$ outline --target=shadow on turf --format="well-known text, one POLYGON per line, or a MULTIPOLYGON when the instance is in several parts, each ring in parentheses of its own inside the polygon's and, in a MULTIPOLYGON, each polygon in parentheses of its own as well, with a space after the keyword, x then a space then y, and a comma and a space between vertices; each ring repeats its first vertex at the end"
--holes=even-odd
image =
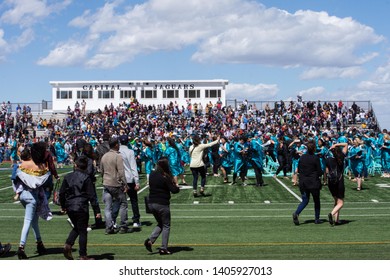
MULTIPOLYGON (((195 249, 191 247, 181 246, 172 246, 174 247, 169 247, 168 250, 173 254, 178 253, 184 251, 192 251, 195 249)), ((154 255, 159 254, 159 251, 154 252, 148 254, 150 255, 154 255)))
MULTIPOLYGON (((97 255, 89 255, 89 257, 91 257, 97 260, 114 260, 114 253, 103 253, 105 254, 97 255)), ((47 248, 47 252, 43 255, 59 255, 63 256, 64 248, 62 247, 58 248, 47 248)), ((28 259, 34 259, 40 257, 40 255, 36 254, 34 255, 28 256, 28 259)), ((77 259, 77 251, 76 249, 72 249, 72 253, 76 253, 76 255, 74 254, 72 255, 76 258, 74 259, 77 259)), ((7 257, 11 256, 15 256, 16 252, 10 252, 6 255, 7 257)))
POLYGON ((66 213, 59 211, 52 211, 52 215, 62 216, 67 215, 66 213))
POLYGON ((96 255, 89 255, 89 257, 94 258, 96 260, 113 260, 115 259, 114 256, 116 254, 112 253, 104 253, 106 254, 96 255))
MULTIPOLYGON (((336 226, 340 226, 348 224, 355 221, 351 220, 340 220, 339 223, 336 224, 336 226)), ((309 224, 314 224, 315 222, 315 220, 307 220, 301 223, 300 224, 300 225, 309 224)), ((320 224, 327 223, 329 224, 328 220, 324 219, 320 219, 320 224)))
MULTIPOLYGON (((47 251, 46 252, 44 255, 63 255, 64 249, 63 247, 59 247, 55 248, 46 248, 47 251)), ((40 255, 38 254, 34 254, 36 255, 32 255, 28 256, 28 259, 32 259, 40 257, 40 255)), ((75 251, 77 250, 72 250, 75 251)))
POLYGON ((154 224, 150 221, 142 221, 142 226, 151 226, 154 224))
MULTIPOLYGON (((249 183, 246 185, 251 186, 257 186, 257 184, 255 183, 249 183)), ((261 186, 264 187, 269 185, 265 183, 261 186)))
POLYGON ((358 191, 356 187, 351 188, 352 191, 363 192, 361 191, 366 191, 370 190, 370 188, 365 186, 361 188, 362 189, 358 191))

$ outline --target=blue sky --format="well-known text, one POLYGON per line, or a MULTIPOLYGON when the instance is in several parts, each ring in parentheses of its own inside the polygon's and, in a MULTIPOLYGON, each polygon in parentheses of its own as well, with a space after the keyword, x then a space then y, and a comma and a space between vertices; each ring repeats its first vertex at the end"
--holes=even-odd
POLYGON ((38 102, 43 99, 51 101, 51 88, 48 81, 61 80, 136 80, 225 79, 229 80, 227 99, 268 100, 295 100, 297 95, 302 95, 305 100, 371 100, 382 128, 390 128, 389 94, 390 90, 390 39, 389 19, 390 1, 314 0, 291 1, 281 0, 192 0, 106 1, 46 0, 3 0, 0 5, 0 99, 13 102, 38 102))

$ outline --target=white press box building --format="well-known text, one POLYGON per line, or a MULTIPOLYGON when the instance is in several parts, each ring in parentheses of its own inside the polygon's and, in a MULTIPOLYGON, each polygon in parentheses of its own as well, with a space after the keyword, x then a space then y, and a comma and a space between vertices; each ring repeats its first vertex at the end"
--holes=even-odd
POLYGON ((203 107, 210 101, 214 104, 220 99, 224 105, 226 98, 225 90, 228 84, 227 80, 164 80, 160 81, 49 81, 52 88, 52 110, 55 112, 65 112, 69 106, 73 110, 77 100, 80 104, 83 99, 86 101, 86 111, 93 111, 104 108, 104 106, 112 103, 115 107, 124 102, 129 103, 132 97, 137 99, 140 104, 147 105, 169 104, 176 101, 180 107, 187 104, 186 100, 191 99, 191 103, 201 103, 203 107))

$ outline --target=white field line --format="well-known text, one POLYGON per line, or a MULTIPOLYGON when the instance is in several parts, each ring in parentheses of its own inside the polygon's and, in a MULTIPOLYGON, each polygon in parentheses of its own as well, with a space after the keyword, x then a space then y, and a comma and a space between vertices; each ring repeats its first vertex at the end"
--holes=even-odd
MULTIPOLYGON (((227 184, 225 185, 207 185, 206 183, 205 189, 210 188, 218 188, 227 187, 229 186, 234 188, 235 186, 231 186, 227 184)), ((193 190, 192 189, 192 186, 190 186, 178 185, 180 186, 182 190, 189 189, 193 190)), ((138 191, 138 193, 140 193, 144 191, 146 189, 150 187, 148 185, 138 191)), ((96 189, 103 189, 103 187, 99 187, 96 189)), ((237 186, 240 186, 239 183, 237 186)), ((250 185, 246 186, 249 187, 250 187, 250 185)), ((200 189, 200 186, 199 187, 200 189)))
POLYGON ((0 191, 6 190, 12 188, 12 186, 7 186, 9 187, 0 188, 0 191))
MULTIPOLYGON (((230 207, 229 208, 227 204, 225 209, 220 209, 210 208, 206 209, 199 208, 199 204, 193 207, 192 208, 193 204, 189 204, 186 206, 191 206, 191 209, 175 208, 171 208, 171 212, 179 211, 182 212, 254 212, 252 211, 260 212, 264 212, 287 211, 291 211, 292 208, 270 208, 266 209, 256 208, 242 208, 230 207)), ((361 208, 349 207, 347 208, 343 208, 343 212, 348 211, 356 211, 354 210, 363 211, 390 210, 390 207, 369 207, 361 208)), ((24 207, 19 207, 17 208, 6 208, 2 209, 0 208, 1 212, 5 211, 18 212, 24 212, 24 207)), ((329 203, 328 203, 330 205, 334 205, 329 203)), ((142 207, 139 208, 142 209, 142 207)))
MULTIPOLYGON (((179 211, 182 212, 246 212, 250 211, 263 212, 267 212, 272 211, 270 212, 281 211, 290 211, 296 208, 271 208, 267 209, 255 208, 237 208, 235 207, 223 209, 218 209, 210 208, 206 209, 198 208, 201 206, 197 205, 195 206, 197 207, 191 207, 191 209, 176 208, 175 210, 174 206, 171 210, 171 212, 179 211)), ((375 210, 373 211, 380 210, 390 210, 390 207, 376 207, 374 208, 343 208, 343 212, 348 211, 362 210, 366 211, 375 210)), ((0 209, 0 211, 24 211, 24 208, 18 206, 18 208, 14 209, 9 208, 5 209, 0 209)), ((193 204, 189 204, 186 206, 193 206, 193 204)), ((332 205, 334 204, 330 204, 328 205, 332 205)), ((142 209, 142 207, 139 208, 142 209)), ((173 205, 175 204, 170 204, 173 205)))
MULTIPOLYGON (((7 186, 9 187, 0 188, 0 191, 6 190, 12 188, 12 186, 7 186)), ((73 171, 69 171, 64 173, 58 174, 61 175, 65 175, 72 172, 73 171)))
MULTIPOLYGON (((201 215, 203 216, 179 216, 173 215, 173 218, 178 219, 233 219, 238 218, 236 219, 249 218, 257 218, 255 219, 264 218, 291 218, 291 215, 249 215, 241 216, 243 215, 235 216, 228 215, 224 216, 216 216, 218 215, 207 216, 201 215)), ((343 218, 348 217, 389 217, 390 213, 386 213, 388 214, 343 214, 343 218)), ((20 215, 22 216, 0 216, 0 220, 5 219, 24 219, 24 216, 20 215)), ((54 216, 52 220, 52 221, 55 220, 59 219, 64 220, 68 218, 68 217, 69 216, 66 215, 62 216, 54 216)), ((314 218, 313 217, 313 215, 307 214, 302 215, 301 213, 300 217, 314 218)), ((324 218, 326 217, 321 217, 324 218)))
POLYGON ((279 179, 278 178, 274 178, 276 181, 290 193, 301 202, 302 202, 302 200, 300 196, 299 196, 295 193, 288 187, 279 179))

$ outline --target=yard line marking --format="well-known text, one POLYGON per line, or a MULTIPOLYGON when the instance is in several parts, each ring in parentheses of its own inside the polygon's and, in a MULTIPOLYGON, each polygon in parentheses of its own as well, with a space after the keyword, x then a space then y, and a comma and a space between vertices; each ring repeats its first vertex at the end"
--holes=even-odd
MULTIPOLYGON (((137 193, 139 194, 143 192, 144 191, 149 188, 149 185, 146 186, 138 191, 137 193)), ((99 190, 103 190, 105 188, 103 187, 98 187, 95 189, 99 190)))
MULTIPOLYGON (((172 218, 177 219, 230 219, 234 219, 234 218, 238 219, 249 218, 247 219, 254 218, 258 219, 261 218, 284 218, 289 219, 292 217, 289 215, 239 215, 231 216, 233 215, 219 216, 214 215, 212 216, 203 215, 201 216, 180 216, 172 215, 172 218)), ((390 217, 390 212, 385 214, 343 214, 343 218, 348 217, 390 217)), ((24 219, 24 215, 19 215, 21 216, 0 216, 0 220, 5 219, 24 219)), ((53 219, 50 221, 58 220, 56 219, 64 220, 68 218, 67 214, 62 216, 53 216, 53 219)), ((300 217, 309 218, 307 219, 313 218, 313 216, 309 214, 305 215, 300 215, 300 217)))
POLYGON ((288 187, 279 179, 277 178, 273 178, 289 192, 295 197, 300 201, 298 202, 302 202, 302 201, 301 197, 296 194, 288 187))
MULTIPOLYGON (((14 186, 7 186, 9 187, 0 188, 0 191, 6 190, 11 188, 14 186)), ((69 172, 65 172, 58 175, 65 175, 74 171, 67 171, 69 172)), ((10 174, 9 177, 11 176, 10 174)))
POLYGON ((149 188, 149 185, 146 185, 146 186, 138 191, 138 194, 143 192, 145 190, 149 188))
MULTIPOLYGON (((266 203, 254 204, 249 204, 254 207, 247 208, 245 207, 239 207, 243 204, 235 203, 234 205, 226 204, 228 203, 215 205, 209 204, 208 205, 203 203, 195 208, 192 203, 188 204, 170 204, 173 206, 186 206, 186 208, 180 207, 170 209, 174 211, 203 212, 212 211, 210 212, 239 211, 289 211, 296 208, 294 206, 283 208, 279 208, 273 207, 269 205, 265 206, 266 203), (255 208, 255 205, 264 206, 264 208, 255 208), (212 208, 208 208, 205 206, 213 206, 212 208)), ((386 210, 390 210, 390 206, 388 207, 347 207, 343 208, 343 211, 365 210, 366 211, 386 210)), ((0 211, 24 211, 24 208, 19 207, 15 208, 1 208, 0 206, 0 211)), ((328 205, 333 206, 335 203, 322 203, 322 205, 328 205)), ((53 211, 60 209, 55 206, 50 208, 53 211)), ((7 207, 16 203, 14 202, 11 203, 7 203, 7 207)), ((372 204, 378 205, 382 204, 380 202, 372 204)), ((285 205, 290 205, 289 203, 285 205)), ((20 201, 17 202, 20 203, 20 201)), ((275 204, 272 205, 275 206, 275 204)))
POLYGON ((6 190, 12 188, 12 186, 8 186, 8 187, 1 188, 0 191, 6 190))
MULTIPOLYGON (((385 245, 390 244, 389 239, 384 241, 348 241, 330 242, 323 241, 325 242, 264 242, 230 243, 189 243, 185 244, 181 243, 170 243, 170 247, 177 247, 175 246, 184 247, 236 247, 240 246, 244 247, 253 246, 288 246, 295 245, 299 246, 306 245, 316 245, 314 246, 323 245, 332 245, 330 246, 339 245, 385 245)), ((111 243, 113 244, 106 243, 102 244, 98 243, 88 243, 88 247, 142 247, 145 245, 138 243, 111 243)), ((46 246, 54 247, 63 246, 63 243, 45 243, 46 246)), ((19 245, 16 243, 11 243, 11 245, 19 245)))

